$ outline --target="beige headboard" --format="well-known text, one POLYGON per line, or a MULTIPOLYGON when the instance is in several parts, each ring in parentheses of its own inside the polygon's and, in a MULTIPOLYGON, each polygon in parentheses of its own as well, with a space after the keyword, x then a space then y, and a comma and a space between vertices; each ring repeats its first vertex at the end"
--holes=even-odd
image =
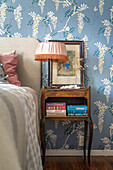
POLYGON ((16 50, 16 52, 19 56, 18 64, 17 67, 17 71, 18 77, 22 85, 23 86, 27 86, 32 88, 36 90, 39 95, 41 80, 41 63, 39 61, 35 61, 34 59, 34 55, 35 53, 36 47, 39 42, 38 40, 31 38, 13 38, 1 37, 0 40, 0 54, 3 53, 10 52, 14 50, 16 50))

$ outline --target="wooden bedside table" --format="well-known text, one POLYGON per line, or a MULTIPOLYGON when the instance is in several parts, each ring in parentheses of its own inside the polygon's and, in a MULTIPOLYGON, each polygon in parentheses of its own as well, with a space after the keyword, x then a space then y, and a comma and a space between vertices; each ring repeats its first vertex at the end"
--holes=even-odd
POLYGON ((68 120, 75 121, 84 121, 85 126, 84 135, 84 150, 83 148, 84 154, 84 162, 86 159, 86 144, 87 136, 88 124, 89 126, 89 134, 88 151, 88 163, 90 167, 90 154, 92 142, 93 132, 93 123, 90 114, 90 88, 89 86, 84 88, 76 89, 63 89, 49 88, 45 88, 43 85, 42 87, 42 112, 41 129, 41 144, 43 155, 43 163, 44 165, 45 155, 45 150, 46 152, 45 144, 44 131, 44 127, 45 121, 64 121, 68 120), (66 104, 79 105, 87 105, 88 109, 88 116, 68 116, 58 117, 53 116, 53 117, 46 116, 46 103, 49 102, 66 102, 66 104))

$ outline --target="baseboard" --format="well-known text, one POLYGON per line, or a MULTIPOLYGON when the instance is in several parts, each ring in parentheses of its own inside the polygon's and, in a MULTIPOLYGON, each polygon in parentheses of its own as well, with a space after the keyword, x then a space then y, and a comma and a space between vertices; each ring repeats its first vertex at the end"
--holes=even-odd
MULTIPOLYGON (((83 150, 76 150, 72 149, 74 150, 70 149, 69 150, 65 149, 67 150, 55 149, 49 149, 47 150, 46 151, 46 156, 83 156, 83 150)), ((91 156, 113 156, 113 150, 91 150, 91 156)), ((86 153, 87 155, 87 150, 86 153)))

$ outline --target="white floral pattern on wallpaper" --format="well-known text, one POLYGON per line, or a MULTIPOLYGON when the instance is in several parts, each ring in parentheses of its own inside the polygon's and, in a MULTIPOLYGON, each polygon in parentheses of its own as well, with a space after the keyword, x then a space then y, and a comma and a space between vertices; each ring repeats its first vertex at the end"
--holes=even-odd
POLYGON ((104 146, 104 150, 110 150, 111 148, 111 142, 109 138, 105 137, 100 139, 103 141, 104 146))
POLYGON ((2 3, 0 7, 0 23, 2 30, 4 28, 4 24, 6 17, 6 11, 7 7, 6 3, 2 3))
POLYGON ((103 13, 104 1, 105 0, 99 0, 99 10, 101 16, 103 13))
POLYGON ((18 38, 22 37, 21 33, 16 32, 16 34, 15 32, 13 36, 12 34, 12 37, 18 37, 18 38))
MULTIPOLYGON (((53 11, 49 11, 45 17, 43 19, 42 17, 42 21, 46 24, 45 25, 49 27, 51 33, 53 32, 54 29, 55 31, 57 22, 57 16, 56 18, 53 11)), ((50 34, 49 32, 49 35, 48 33, 44 39, 45 39, 45 41, 51 40, 50 39, 52 38, 50 34)))
POLYGON ((111 123, 110 127, 109 125, 110 130, 109 134, 111 135, 109 137, 105 137, 101 138, 102 142, 103 142, 103 146, 100 147, 103 147, 104 150, 111 150, 111 149, 113 142, 113 123, 111 123))
POLYGON ((95 64, 93 68, 94 70, 95 71, 98 69, 96 65, 95 64))
POLYGON ((34 12, 30 12, 29 14, 33 19, 33 23, 32 27, 33 31, 33 38, 37 38, 38 33, 38 29, 39 23, 42 19, 42 17, 38 14, 37 14, 34 12))
POLYGON ((21 20, 24 18, 20 15, 23 15, 21 13, 22 9, 22 5, 21 7, 20 3, 16 9, 14 9, 14 15, 16 22, 17 20, 17 25, 20 30, 21 27, 21 20))
POLYGON ((98 125, 100 133, 102 132, 104 120, 104 116, 105 112, 108 108, 105 104, 106 103, 102 103, 101 101, 97 101, 93 103, 96 104, 98 107, 98 111, 97 109, 98 115, 98 125))
POLYGON ((103 83, 105 87, 104 92, 105 97, 106 95, 107 103, 109 102, 109 97, 111 89, 111 85, 112 85, 111 81, 106 78, 103 80, 101 80, 103 83))
POLYGON ((97 13, 98 9, 95 5, 94 10, 95 13, 96 11, 97 13))
POLYGON ((102 45, 103 44, 99 42, 98 44, 98 42, 94 44, 98 47, 98 51, 96 51, 96 54, 98 57, 99 62, 98 60, 98 65, 100 73, 101 75, 103 71, 104 62, 104 58, 105 54, 108 49, 109 48, 104 45, 106 44, 102 45))
POLYGON ((45 1, 47 0, 39 0, 38 4, 41 8, 41 13, 43 13, 44 5, 45 7, 45 1))
POLYGON ((55 147, 57 136, 58 135, 55 135, 53 130, 51 129, 47 130, 46 134, 47 132, 46 136, 45 141, 46 139, 46 144, 49 145, 49 149, 51 149, 53 145, 53 147, 55 147))
POLYGON ((105 36, 107 40, 107 44, 109 44, 110 36, 111 38, 111 33, 113 25, 113 5, 112 8, 110 10, 110 20, 104 19, 106 20, 101 21, 104 25, 104 27, 101 27, 99 30, 99 34, 102 33, 104 33, 104 37, 105 36))
POLYGON ((95 5, 94 10, 94 12, 97 12, 99 10, 101 16, 103 14, 104 8, 104 3, 105 5, 104 0, 99 0, 99 3, 98 1, 99 4, 97 8, 95 5))

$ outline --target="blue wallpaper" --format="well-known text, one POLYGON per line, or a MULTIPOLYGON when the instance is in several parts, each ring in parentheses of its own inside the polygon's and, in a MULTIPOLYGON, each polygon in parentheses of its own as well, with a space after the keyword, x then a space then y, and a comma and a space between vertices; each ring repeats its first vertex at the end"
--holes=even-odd
MULTIPOLYGON (((92 149, 101 150, 105 149, 112 150, 113 148, 113 0, 97 0, 95 1, 87 0, 29 0, 29 1, 25 0, 0 0, 0 36, 7 37, 32 37, 36 38, 41 41, 56 40, 64 40, 65 38, 68 40, 85 40, 85 72, 85 86, 91 86, 91 114, 94 125, 94 133, 92 149)), ((84 135, 83 131, 84 125, 83 121, 78 123, 69 121, 62 121, 60 122, 47 122, 45 132, 46 138, 47 148, 60 149, 80 149, 79 144, 79 137, 84 135)), ((47 85, 47 79, 48 75, 47 70, 47 63, 43 63, 43 85, 47 85)))

